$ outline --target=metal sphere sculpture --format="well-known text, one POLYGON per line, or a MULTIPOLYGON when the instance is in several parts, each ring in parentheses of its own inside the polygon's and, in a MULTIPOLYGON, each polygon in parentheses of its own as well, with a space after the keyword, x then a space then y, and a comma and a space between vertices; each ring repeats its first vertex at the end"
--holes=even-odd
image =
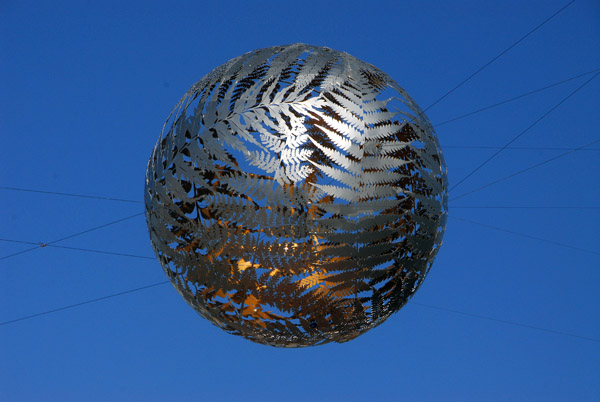
POLYGON ((403 306, 422 283, 441 245, 447 214, 447 177, 444 159, 433 128, 421 109, 395 81, 378 69, 345 53, 322 47, 296 44, 256 50, 234 59, 213 70, 189 89, 170 115, 148 163, 145 191, 146 218, 153 247, 173 286, 199 314, 227 332, 261 343, 281 347, 298 347, 350 340, 378 325, 403 306))

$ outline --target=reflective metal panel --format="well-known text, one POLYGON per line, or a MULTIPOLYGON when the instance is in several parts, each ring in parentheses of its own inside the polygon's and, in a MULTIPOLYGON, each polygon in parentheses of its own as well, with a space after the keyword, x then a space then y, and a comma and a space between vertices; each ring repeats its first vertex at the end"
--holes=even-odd
POLYGON ((403 306, 422 283, 442 242, 447 213, 447 176, 443 156, 433 128, 419 107, 395 81, 378 69, 345 53, 322 47, 296 44, 257 50, 231 60, 205 76, 184 95, 169 118, 151 156, 147 171, 145 194, 146 217, 152 245, 168 277, 185 300, 204 317, 226 331, 260 343, 282 347, 298 347, 348 341, 378 325, 403 306))

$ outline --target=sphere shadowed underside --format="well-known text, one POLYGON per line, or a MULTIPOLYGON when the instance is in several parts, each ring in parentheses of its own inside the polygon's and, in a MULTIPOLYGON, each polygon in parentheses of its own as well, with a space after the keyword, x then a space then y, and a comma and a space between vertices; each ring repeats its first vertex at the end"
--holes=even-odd
POLYGON ((187 92, 171 114, 148 162, 145 192, 146 217, 152 245, 164 269, 176 289, 199 314, 227 332, 261 343, 281 347, 297 347, 348 341, 378 325, 403 306, 422 283, 440 247, 447 217, 447 176, 443 156, 433 128, 417 104, 384 72, 347 54, 323 47, 296 44, 256 50, 234 59, 210 72, 187 92))

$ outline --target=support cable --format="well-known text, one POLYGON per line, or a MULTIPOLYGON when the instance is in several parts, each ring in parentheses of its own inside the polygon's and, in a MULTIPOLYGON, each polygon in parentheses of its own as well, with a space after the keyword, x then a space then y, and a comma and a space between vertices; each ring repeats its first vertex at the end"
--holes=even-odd
POLYGON ((81 194, 47 191, 30 189, 13 187, 4 186, 0 186, 0 189, 7 190, 38 193, 45 194, 66 196, 75 197, 94 199, 123 202, 132 203, 143 203, 143 201, 126 199, 106 197, 89 195, 81 194))
POLYGON ((479 187, 455 197, 451 198, 450 201, 454 201, 463 197, 484 189, 503 181, 511 178, 528 171, 544 165, 551 162, 569 155, 573 153, 584 149, 599 142, 600 142, 600 139, 599 139, 592 142, 574 149, 572 149, 567 152, 558 155, 528 167, 520 170, 511 174, 498 179, 479 187))
POLYGON ((600 206, 489 206, 491 205, 483 206, 454 206, 454 205, 450 207, 453 209, 541 209, 560 209, 583 210, 600 210, 600 206))
POLYGON ((49 246, 62 241, 94 231, 102 228, 122 222, 144 214, 144 211, 124 218, 101 225, 67 236, 52 241, 47 243, 34 243, 38 245, 34 247, 15 253, 1 257, 0 256, 0 260, 4 260, 12 257, 26 253, 43 247, 49 246))
POLYGON ((551 20, 558 15, 575 2, 575 0, 572 0, 541 23, 534 28, 511 45, 489 61, 479 68, 473 73, 439 98, 427 107, 424 111, 425 112, 440 102, 452 93, 474 77, 517 45, 529 36, 551 20))
POLYGON ((491 317, 461 311, 432 305, 409 301, 409 303, 422 307, 443 311, 451 313, 458 314, 481 319, 488 320, 505 324, 546 332, 564 336, 572 337, 588 341, 596 342, 600 342, 600 339, 593 338, 579 335, 536 326, 491 317))
POLYGON ((525 97, 554 87, 588 75, 596 72, 600 70, 600 68, 596 68, 596 69, 580 74, 558 82, 539 88, 517 96, 476 110, 441 122, 434 125, 434 127, 438 127, 476 114, 511 102, 525 97))
POLYGON ((52 244, 46 244, 37 242, 23 241, 10 239, 0 238, 0 241, 7 242, 22 244, 36 245, 39 247, 50 247, 71 250, 89 252, 111 255, 128 257, 144 259, 156 260, 156 257, 150 257, 146 256, 123 253, 112 252, 101 250, 90 249, 64 246, 52 244))
POLYGON ((522 233, 507 229, 478 222, 464 218, 451 215, 448 216, 452 218, 461 221, 476 225, 490 229, 514 235, 548 243, 553 245, 571 249, 583 252, 600 256, 600 252, 579 247, 573 246, 568 244, 562 243, 547 239, 522 233))
MULTIPOLYGON (((506 147, 505 150, 517 150, 540 151, 559 151, 572 150, 571 148, 565 147, 506 147)), ((442 145, 442 149, 450 148, 457 149, 500 149, 503 147, 495 146, 466 146, 446 145, 442 145)), ((600 151, 600 148, 588 148, 576 150, 579 151, 600 151)))
POLYGON ((128 290, 89 300, 77 303, 46 311, 34 314, 3 322, 0 323, 0 326, 2 326, 29 319, 49 314, 69 309, 96 302, 128 294, 147 289, 168 283, 170 281, 162 281, 160 282, 128 290))
MULTIPOLYGON (((490 317, 482 315, 465 312, 427 304, 411 301, 408 303, 423 307, 458 314, 464 315, 476 318, 493 321, 505 324, 522 327, 564 336, 572 337, 588 341, 596 342, 600 342, 600 339, 593 338, 546 328, 490 317)), ((135 288, 121 292, 108 295, 50 310, 30 315, 7 321, 0 322, 0 326, 4 326, 10 324, 70 309, 116 297, 148 289, 169 283, 170 281, 166 280, 141 287, 135 288)))
POLYGON ((514 137, 501 148, 481 163, 455 184, 450 190, 451 191, 458 187, 461 184, 476 172, 488 163, 502 152, 509 146, 526 133, 549 115, 561 105, 592 81, 595 78, 600 74, 600 72, 598 72, 591 77, 591 78, 587 80, 559 102, 552 107, 527 127, 514 137))

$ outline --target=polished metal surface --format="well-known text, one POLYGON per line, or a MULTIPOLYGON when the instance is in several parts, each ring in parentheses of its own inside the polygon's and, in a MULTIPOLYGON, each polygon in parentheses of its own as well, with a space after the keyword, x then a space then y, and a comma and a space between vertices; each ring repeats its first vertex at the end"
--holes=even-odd
POLYGON ((152 245, 164 269, 176 289, 199 314, 226 331, 263 344, 282 347, 298 347, 348 341, 378 325, 403 306, 423 282, 440 247, 447 217, 447 176, 443 155, 432 126, 419 107, 395 81, 378 69, 345 53, 322 47, 297 44, 257 50, 231 60, 205 76, 184 95, 169 118, 148 163, 145 192, 146 217, 152 245))

